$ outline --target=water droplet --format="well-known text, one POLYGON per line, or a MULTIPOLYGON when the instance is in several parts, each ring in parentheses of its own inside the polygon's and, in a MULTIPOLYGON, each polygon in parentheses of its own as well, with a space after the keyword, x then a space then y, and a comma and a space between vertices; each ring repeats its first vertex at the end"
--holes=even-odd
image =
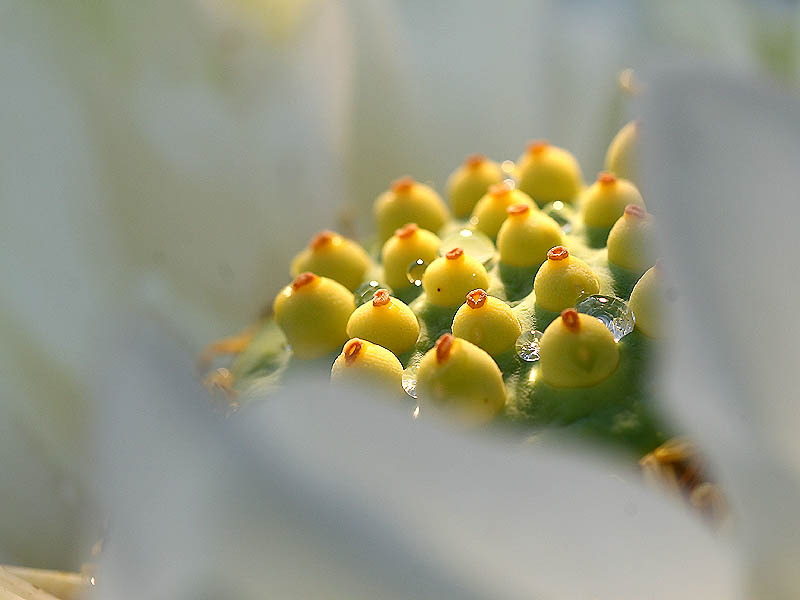
POLYGON ((505 173, 510 175, 514 173, 515 167, 515 163, 510 160, 504 160, 501 164, 501 170, 505 173))
POLYGON ((402 380, 402 385, 405 392, 413 399, 417 399, 416 384, 416 371, 407 369, 403 371, 402 380))
POLYGON ((522 333, 518 338, 515 345, 517 354, 522 360, 529 362, 534 362, 539 360, 540 342, 543 333, 537 330, 529 330, 522 333))
POLYGON ((575 211, 573 207, 561 201, 556 201, 546 205, 542 208, 542 212, 555 220, 561 227, 564 232, 567 233, 573 228, 571 223, 575 216, 575 211))
POLYGON ((429 263, 420 258, 410 264, 407 273, 407 277, 410 283, 417 287, 422 286, 422 277, 429 263))
POLYGON ((452 249, 458 247, 462 248, 466 254, 486 265, 492 261, 496 253, 495 247, 491 240, 483 232, 465 228, 445 237, 439 249, 439 255, 443 256, 452 249))
POLYGON ((627 302, 617 297, 600 295, 593 295, 580 300, 575 307, 580 312, 592 316, 600 320, 609 330, 613 335, 616 342, 633 330, 635 325, 635 318, 627 302))
POLYGON ((364 283, 355 290, 354 295, 356 306, 360 306, 372 300, 375 293, 380 289, 387 289, 391 293, 391 289, 387 286, 376 280, 371 280, 364 283))

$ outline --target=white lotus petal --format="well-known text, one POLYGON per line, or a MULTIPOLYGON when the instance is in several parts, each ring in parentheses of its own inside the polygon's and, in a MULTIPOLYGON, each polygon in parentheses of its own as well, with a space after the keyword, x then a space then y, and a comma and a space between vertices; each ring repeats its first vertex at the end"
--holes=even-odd
POLYGON ((739 515, 739 530, 749 548, 755 568, 771 586, 790 597, 800 593, 800 580, 791 564, 800 552, 800 529, 794 512, 800 499, 800 457, 797 367, 800 362, 800 320, 797 316, 799 246, 797 240, 800 145, 800 102, 764 82, 697 69, 666 74, 654 82, 643 111, 646 128, 646 198, 660 220, 668 269, 680 291, 671 328, 675 335, 668 378, 672 402, 687 426, 710 451, 739 515))
POLYGON ((618 465, 496 439, 453 432, 434 423, 412 422, 408 412, 374 398, 350 398, 332 393, 323 382, 293 387, 227 422, 209 422, 201 395, 191 384, 191 368, 160 335, 138 325, 122 332, 133 348, 107 366, 104 391, 110 409, 103 421, 106 495, 113 503, 109 570, 114 597, 197 597, 203 585, 232 586, 222 595, 251 598, 260 589, 270 597, 597 598, 688 598, 735 597, 737 585, 732 558, 699 520, 671 502, 644 489, 618 465))

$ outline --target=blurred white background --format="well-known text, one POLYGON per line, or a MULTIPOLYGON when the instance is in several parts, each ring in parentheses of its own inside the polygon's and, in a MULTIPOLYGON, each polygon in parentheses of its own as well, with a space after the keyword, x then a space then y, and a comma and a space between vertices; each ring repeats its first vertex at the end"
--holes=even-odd
MULTIPOLYGON (((709 438, 708 447, 733 490, 765 489, 742 473, 778 472, 770 487, 796 499, 795 397, 790 352, 776 369, 765 361, 772 347, 787 352, 794 329, 756 319, 737 336, 736 306, 749 315, 761 306, 757 292, 779 277, 782 291, 763 300, 790 311, 794 204, 798 140, 795 92, 800 66, 799 13, 794 3, 730 1, 423 2, 291 0, 80 1, 8 0, 0 7, 0 325, 0 498, 0 561, 77 568, 98 512, 95 495, 94 412, 127 395, 95 386, 126 355, 129 318, 157 324, 161 335, 152 343, 192 358, 205 342, 244 326, 287 280, 287 262, 313 232, 354 214, 358 234, 370 233, 370 202, 393 178, 407 173, 441 188, 448 173, 468 154, 481 151, 496 159, 516 158, 530 138, 546 138, 575 152, 588 178, 601 168, 606 144, 628 118, 645 114, 648 134, 646 201, 663 218, 665 249, 686 292, 687 314, 704 301, 725 307, 708 327, 706 353, 733 347, 749 368, 716 361, 696 376, 685 375, 700 364, 689 352, 675 366, 690 387, 675 393, 674 413, 696 434, 709 438), (733 243, 744 251, 768 240, 777 251, 770 270, 746 264, 744 272, 765 277, 731 290, 727 286, 742 279, 733 269, 708 279, 733 243), (635 106, 617 89, 617 73, 632 66, 648 89, 635 106), (683 271, 687 253, 706 245, 721 249, 707 268, 683 271), (734 429, 723 415, 740 415, 747 410, 734 429), (690 214, 693 199, 710 208, 690 214), (764 225, 732 238, 754 221, 764 225), (724 423, 728 437, 710 435, 724 423)), ((756 533, 736 541, 757 568, 797 549, 795 537, 778 523, 764 542, 756 533)), ((745 521, 766 505, 760 494, 739 497, 745 521)))

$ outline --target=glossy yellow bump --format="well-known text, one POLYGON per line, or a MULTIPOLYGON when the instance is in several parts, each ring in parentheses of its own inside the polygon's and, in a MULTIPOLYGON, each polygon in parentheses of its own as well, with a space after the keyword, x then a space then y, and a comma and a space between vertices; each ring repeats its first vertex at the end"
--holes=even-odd
POLYGON ((457 312, 454 318, 452 329, 455 336, 466 340, 481 348, 491 355, 496 356, 513 348, 522 331, 519 321, 507 304, 501 300, 487 295, 484 290, 479 289, 471 291, 467 296, 466 301, 457 312))
POLYGON ((615 223, 610 232, 607 243, 609 263, 634 272, 641 273, 655 264, 656 258, 652 216, 637 206, 630 206, 625 209, 623 216, 615 223))
POLYGON ((322 231, 313 238, 307 247, 294 258, 291 265, 291 274, 294 278, 301 273, 307 271, 336 280, 352 291, 358 287, 364 280, 370 261, 368 255, 359 244, 330 231, 322 231))
POLYGON ((530 207, 532 211, 538 211, 538 207, 527 194, 505 183, 492 185, 486 194, 479 200, 472 213, 471 219, 477 229, 491 238, 495 239, 502 225, 508 217, 507 211, 510 206, 518 204, 524 204, 530 207))
POLYGON ((414 223, 409 223, 395 231, 394 235, 385 242, 381 252, 384 280, 388 286, 395 290, 407 288, 413 286, 408 278, 408 270, 412 263, 418 259, 422 259, 427 264, 433 262, 437 257, 441 242, 440 238, 430 231, 420 228, 414 223))
POLYGON ((596 276, 585 262, 570 255, 566 248, 559 246, 548 251, 548 259, 539 269, 534 280, 534 291, 536 304, 545 310, 556 312, 573 307, 580 296, 584 294, 592 295, 599 293, 599 282, 596 276))
POLYGON ((365 303, 357 308, 350 317, 347 326, 347 334, 352 338, 361 338, 379 345, 398 355, 409 351, 415 344, 419 335, 420 329, 418 321, 412 310, 403 302, 395 298, 391 298, 387 290, 378 290, 371 301, 365 303))
POLYGON ((526 204, 512 205, 508 210, 509 216, 500 229, 497 239, 497 245, 501 262, 512 266, 523 267, 537 266, 546 260, 548 251, 553 247, 563 244, 564 239, 561 228, 555 220, 542 212, 530 210, 526 204))
POLYGON ((644 208, 644 202, 641 195, 635 185, 628 180, 619 178, 610 173, 601 173, 596 182, 589 187, 582 195, 582 215, 584 223, 589 227, 610 228, 622 216, 626 206, 632 205, 644 208))
POLYGON ((417 390, 420 407, 423 415, 431 413, 448 415, 465 424, 474 425, 486 423, 495 417, 505 407, 506 393, 501 372, 496 364, 485 351, 469 342, 445 333, 437 342, 435 347, 426 353, 421 360, 417 376, 417 390))
POLYGON ((563 388, 590 387, 602 382, 616 370, 619 362, 619 349, 611 332, 595 317, 579 313, 573 309, 567 309, 547 327, 540 341, 539 375, 544 382, 554 387, 563 388))
POLYGON ((445 307, 456 307, 462 304, 467 293, 476 288, 487 289, 489 282, 489 277, 483 265, 475 259, 465 254, 461 248, 454 248, 445 255, 432 262, 425 271, 422 278, 422 285, 428 300, 433 305, 445 307))
POLYGON ((292 283, 279 292, 274 301, 273 308, 276 322, 285 335, 296 357, 304 359, 316 358, 338 350, 347 339, 346 326, 349 318, 355 308, 353 294, 342 285, 334 280, 307 272, 298 275, 292 283))
POLYGON ((504 178, 504 174, 499 164, 480 155, 475 155, 467 158, 464 163, 453 172, 448 179, 446 186, 447 194, 455 218, 464 218, 470 215, 479 199, 485 195, 491 185, 501 182, 504 178))
POLYGON ((421 228, 436 232, 444 225, 448 218, 448 211, 442 199, 431 187, 417 182, 410 178, 403 178, 393 183, 391 189, 380 195, 375 201, 374 210, 379 236, 382 242, 388 239, 396 229, 408 223, 417 223, 421 228))
POLYGON ((639 162, 638 158, 639 138, 638 122, 633 121, 628 123, 619 131, 610 144, 605 159, 605 168, 619 177, 629 180, 637 184, 639 183, 639 162))
POLYGON ((647 336, 654 338, 664 337, 665 332, 663 324, 663 300, 665 296, 665 287, 659 267, 653 267, 646 271, 633 288, 630 299, 629 306, 635 316, 635 328, 647 336))
POLYGON ((397 396, 402 392, 402 375, 403 369, 400 362, 392 352, 381 346, 362 339, 355 338, 348 341, 344 346, 342 352, 333 363, 331 371, 331 382, 338 385, 360 386, 373 391, 381 390, 397 396))
POLYGON ((518 188, 527 194, 541 206, 556 201, 573 202, 583 187, 583 179, 580 167, 574 156, 566 150, 549 144, 543 141, 538 141, 530 144, 517 163, 518 188))

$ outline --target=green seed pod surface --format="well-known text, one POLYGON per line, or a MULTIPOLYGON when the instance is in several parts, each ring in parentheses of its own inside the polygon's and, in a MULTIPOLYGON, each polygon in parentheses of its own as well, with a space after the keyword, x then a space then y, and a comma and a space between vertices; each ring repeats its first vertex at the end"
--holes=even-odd
POLYGON ((545 310, 556 312, 573 307, 580 296, 586 294, 591 295, 600 293, 600 285, 596 276, 585 262, 570 255, 567 249, 562 246, 558 246, 548 251, 548 259, 539 269, 534 280, 534 291, 536 304, 545 310))
POLYGON ((490 422, 503 408, 506 401, 506 393, 501 373, 497 365, 485 351, 469 342, 447 333, 441 336, 434 347, 422 357, 417 375, 417 392, 422 414, 434 413, 450 416, 467 425, 478 425, 490 422))
POLYGON ((308 247, 303 250, 293 259, 291 267, 291 274, 294 278, 301 273, 307 271, 337 281, 352 291, 362 283, 370 263, 370 259, 362 247, 355 242, 330 231, 322 231, 313 238, 308 247))
POLYGON ((464 339, 479 347, 492 356, 496 356, 513 348, 522 331, 519 321, 512 311, 508 304, 494 297, 488 296, 484 290, 478 289, 467 294, 466 303, 460 307, 454 318, 452 328, 453 333, 456 337, 464 339))
POLYGON ((286 337, 295 356, 302 359, 317 358, 338 350, 347 339, 346 328, 349 317, 355 309, 353 294, 341 284, 333 280, 307 272, 299 274, 292 283, 279 292, 274 301, 273 308, 276 322, 286 337))
POLYGON ((501 182, 504 177, 503 171, 497 163, 481 155, 474 155, 467 158, 464 163, 453 172, 448 179, 446 186, 447 194, 454 217, 462 219, 470 215, 476 204, 487 192, 490 186, 501 182))
POLYGON ((508 212, 509 216, 500 229, 497 239, 497 245, 501 262, 515 267, 529 267, 538 265, 546 261, 548 251, 552 248, 563 244, 564 240, 561 228, 555 220, 539 211, 532 211, 527 204, 517 204, 509 207, 508 212))
POLYGON ((634 120, 626 124, 616 135, 609 146, 605 160, 605 168, 619 177, 629 180, 635 183, 639 182, 638 140, 639 136, 638 125, 634 120))
POLYGON ((663 338, 665 332, 663 324, 663 303, 666 291, 659 268, 655 266, 646 271, 634 287, 630 297, 629 305, 634 315, 636 329, 647 336, 653 338, 663 338))
POLYGON ((568 151, 558 147, 549 145, 546 141, 538 141, 530 144, 516 164, 516 170, 518 178, 518 188, 527 194, 540 206, 556 201, 573 202, 583 188, 583 179, 580 167, 574 156, 568 151))
POLYGON ((614 225, 609 233, 607 245, 609 262, 622 268, 637 273, 642 273, 655 264, 657 258, 654 237, 652 216, 637 206, 633 205, 626 207, 624 214, 614 225))
POLYGON ((619 350, 613 336, 603 323, 594 317, 579 313, 574 309, 567 309, 547 327, 540 342, 539 375, 545 383, 557 388, 569 388, 594 386, 606 379, 615 371, 619 363, 619 350))
POLYGON ((448 210, 440 196, 429 186, 417 182, 410 178, 403 178, 394 182, 389 190, 380 195, 375 201, 374 212, 381 243, 391 237, 394 231, 408 223, 416 223, 422 228, 435 232, 439 231, 448 219, 448 210))
POLYGON ((611 173, 601 173, 597 181, 588 188, 582 195, 582 217, 585 224, 590 227, 609 228, 623 215, 626 206, 633 205, 644 208, 644 202, 636 186, 626 179, 619 179, 611 173))
POLYGON ((354 338, 345 343, 342 352, 333 363, 331 371, 331 383, 339 385, 358 386, 374 391, 383 391, 393 396, 398 396, 403 393, 402 386, 402 365, 395 355, 387 349, 365 340, 354 338))
POLYGON ((435 306, 448 307, 456 307, 462 304, 468 292, 477 288, 486 289, 489 284, 489 277, 485 268, 479 261, 465 254, 461 248, 454 248, 445 255, 432 262, 425 271, 422 278, 422 285, 429 303, 435 306))
POLYGON ((527 194, 505 183, 500 183, 490 187, 488 192, 479 200, 472 214, 471 221, 477 229, 492 239, 496 238, 501 227, 508 217, 508 208, 513 205, 524 204, 530 207, 532 211, 539 211, 538 206, 527 194))
POLYGON ((390 297, 387 290, 381 289, 376 292, 371 301, 365 303, 357 308, 350 317, 347 326, 347 334, 352 338, 359 338, 372 342, 389 350, 397 356, 410 350, 417 341, 420 331, 420 327, 416 316, 406 304, 395 298, 390 297))
POLYGON ((420 228, 414 223, 409 223, 395 231, 394 235, 383 244, 381 253, 383 266, 384 280, 394 290, 400 290, 413 286, 408 277, 408 269, 418 258, 429 264, 436 259, 441 242, 440 238, 431 232, 420 228))

